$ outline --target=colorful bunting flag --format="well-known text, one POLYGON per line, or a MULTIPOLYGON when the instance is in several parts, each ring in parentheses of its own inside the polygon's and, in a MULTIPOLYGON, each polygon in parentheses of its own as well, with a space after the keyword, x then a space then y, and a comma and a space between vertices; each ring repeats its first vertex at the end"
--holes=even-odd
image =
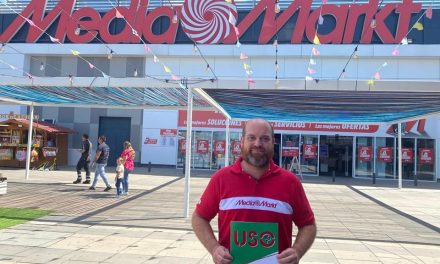
POLYGON ((251 68, 249 64, 244 63, 243 66, 244 70, 249 70, 251 68))
POLYGON ((240 55, 240 60, 244 60, 248 58, 248 57, 245 53, 241 52, 240 55))
POLYGON ((94 67, 94 65, 89 62, 88 64, 90 69, 93 69, 94 67))
POLYGON ((322 15, 320 15, 318 20, 318 24, 321 25, 324 23, 324 19, 322 15))
POLYGON ((396 48, 392 51, 392 55, 395 56, 399 56, 400 55, 400 51, 396 48))
POLYGON ((236 20, 235 16, 233 15, 231 11, 229 11, 229 20, 228 18, 229 23, 233 25, 234 26, 235 26, 237 21, 236 20))
POLYGON ((238 27, 234 27, 235 35, 236 33, 237 37, 241 34, 240 33, 238 27))
POLYGON ((310 65, 316 65, 316 62, 312 57, 309 62, 310 65))
POLYGON ((139 37, 139 36, 138 32, 134 29, 132 27, 132 34, 138 37, 139 37))
POLYGON ((317 71, 312 68, 308 67, 308 73, 311 75, 315 74, 316 72, 317 71))
POLYGON ((374 76, 375 81, 376 80, 380 80, 381 78, 381 76, 379 72, 376 72, 374 76))
POLYGON ((236 47, 239 48, 241 47, 241 42, 240 44, 239 40, 237 40, 236 47))
POLYGON ((306 76, 305 78, 307 81, 311 81, 314 79, 310 76, 306 76))
POLYGON ((74 50, 70 49, 72 50, 70 50, 73 55, 75 56, 79 56, 80 53, 78 51, 74 50))
POLYGON ((246 74, 248 75, 252 75, 253 73, 253 71, 251 70, 246 70, 246 74))
POLYGON ((368 80, 367 84, 370 85, 370 86, 375 84, 374 80, 368 80))
POLYGON ((164 71, 168 73, 171 73, 171 69, 165 65, 162 67, 164 67, 164 71))
POLYGON ((320 45, 321 44, 319 39, 317 35, 317 33, 314 38, 313 43, 316 45, 320 45))
POLYGON ((159 60, 158 57, 154 55, 153 57, 153 61, 156 63, 160 61, 159 60))
POLYGON ((179 77, 175 76, 177 75, 172 74, 171 76, 173 81, 174 79, 175 81, 179 80, 179 77))
POLYGON ((312 50, 312 54, 315 56, 319 56, 320 54, 319 50, 315 47, 313 47, 312 50))
POLYGON ((400 45, 408 45, 408 41, 407 37, 404 37, 400 43, 402 44, 400 45))
POLYGON ((232 3, 232 0, 225 0, 225 2, 232 3))
POLYGON ((432 6, 431 6, 427 8, 426 12, 426 16, 428 19, 432 19, 432 14, 433 14, 432 10, 432 6))
POLYGON ((116 18, 124 19, 123 18, 125 17, 118 11, 120 10, 116 9, 116 18))
POLYGON ((147 53, 150 53, 151 51, 151 50, 144 42, 144 48, 147 53))
POLYGON ((59 39, 57 38, 55 38, 51 36, 49 36, 52 43, 53 42, 56 43, 54 42, 59 42, 59 39))
POLYGON ((256 81, 252 79, 248 79, 247 83, 248 81, 248 84, 254 84, 255 82, 256 81))
POLYGON ((26 22, 30 24, 30 26, 36 26, 33 21, 27 18, 23 18, 27 21, 26 22))
POLYGON ((387 62, 384 62, 382 65, 382 67, 387 67, 388 66, 387 62))
POLYGON ((416 22, 413 27, 414 28, 420 31, 422 31, 424 28, 422 23, 420 22, 416 22))

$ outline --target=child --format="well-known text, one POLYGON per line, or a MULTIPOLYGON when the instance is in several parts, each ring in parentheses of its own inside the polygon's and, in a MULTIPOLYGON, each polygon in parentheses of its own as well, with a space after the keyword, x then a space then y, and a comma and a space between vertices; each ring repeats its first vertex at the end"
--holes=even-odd
POLYGON ((116 185, 115 183, 117 193, 115 197, 119 198, 122 192, 121 189, 121 185, 123 180, 124 174, 124 164, 123 166, 124 161, 121 157, 117 159, 116 175, 115 179, 116 185))

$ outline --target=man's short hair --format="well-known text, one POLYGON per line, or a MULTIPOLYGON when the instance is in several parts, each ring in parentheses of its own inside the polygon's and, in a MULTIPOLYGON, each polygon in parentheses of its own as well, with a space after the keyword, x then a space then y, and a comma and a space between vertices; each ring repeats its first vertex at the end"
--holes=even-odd
POLYGON ((272 137, 273 139, 274 137, 274 130, 272 125, 271 124, 271 123, 264 119, 258 118, 253 118, 255 119, 251 119, 245 122, 245 125, 243 126, 242 133, 242 137, 245 137, 246 132, 246 128, 247 124, 251 121, 260 120, 267 123, 269 126, 271 131, 272 137))
POLYGON ((98 139, 100 139, 104 142, 106 142, 106 136, 102 135, 98 137, 100 138, 98 139))
POLYGON ((88 134, 84 134, 81 136, 87 140, 89 139, 89 135, 88 134))

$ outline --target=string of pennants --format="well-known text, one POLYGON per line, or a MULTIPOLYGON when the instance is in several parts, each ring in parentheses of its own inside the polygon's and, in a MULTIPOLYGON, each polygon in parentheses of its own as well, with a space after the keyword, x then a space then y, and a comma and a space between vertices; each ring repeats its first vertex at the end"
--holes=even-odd
MULTIPOLYGON (((307 72, 305 76, 305 80, 319 80, 313 77, 317 72, 316 65, 316 60, 320 55, 319 47, 321 44, 318 34, 319 26, 324 23, 324 18, 322 15, 322 8, 327 4, 327 0, 322 0, 322 4, 318 21, 316 28, 311 51, 307 66, 307 72)), ((109 0, 106 1, 115 9, 116 14, 116 18, 124 19, 126 25, 130 27, 133 35, 139 38, 147 55, 151 55, 154 63, 159 63, 166 74, 168 74, 173 81, 180 81, 181 77, 174 73, 170 67, 163 62, 151 48, 142 38, 130 23, 125 19, 124 15, 120 13, 115 5, 109 0)), ((235 17, 230 10, 228 21, 233 26, 235 35, 237 40, 235 45, 239 52, 243 68, 245 72, 248 85, 254 84, 256 82, 253 76, 253 71, 250 58, 245 52, 242 45, 239 40, 240 34, 235 17)), ((432 5, 425 10, 416 21, 403 38, 400 43, 395 46, 390 54, 393 56, 399 56, 401 47, 409 44, 407 37, 413 29, 420 31, 424 30, 423 24, 419 21, 425 16, 429 19, 432 19, 432 5)), ((48 36, 51 42, 59 44, 64 47, 66 46, 58 39, 52 36, 34 23, 33 21, 17 12, 4 2, 1 3, 22 18, 32 27, 39 29, 42 33, 48 36)), ((90 69, 95 69, 105 78, 110 78, 106 73, 90 61, 83 57, 79 51, 74 49, 65 48, 74 56, 86 62, 90 69)), ((377 69, 368 81, 368 85, 374 86, 376 80, 381 80, 381 71, 389 65, 385 60, 377 69)), ((33 79, 34 77, 31 73, 2 60, 0 62, 10 68, 24 73, 28 78, 33 79)), ((109 50, 108 59, 111 59, 115 52, 106 45, 109 50)), ((78 27, 74 34, 81 34, 81 28, 78 22, 78 27)), ((278 42, 276 38, 273 44, 278 50, 278 42)), ((207 69, 210 69, 215 77, 215 74, 208 64, 207 69)), ((225 2, 232 3, 233 0, 225 0, 225 2)), ((137 77, 137 71, 135 68, 134 76, 137 77)), ((72 83, 74 76, 69 75, 72 83)), ((177 19, 173 18, 173 23, 177 23, 177 19)), ((202 57, 201 50, 196 48, 202 57)), ((2 44, 0 52, 6 44, 2 44)), ((345 75, 345 67, 341 75, 345 75)), ((183 84, 179 82, 180 86, 183 88, 183 84)), ((279 5, 274 10, 279 10, 279 5)), ((195 48, 197 46, 194 41, 195 48)), ((278 5, 278 0, 275 4, 278 5)))

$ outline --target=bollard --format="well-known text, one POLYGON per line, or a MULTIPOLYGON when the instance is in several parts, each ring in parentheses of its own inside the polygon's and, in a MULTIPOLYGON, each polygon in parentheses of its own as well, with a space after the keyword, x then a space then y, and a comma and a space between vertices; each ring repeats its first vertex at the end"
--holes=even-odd
POLYGON ((335 182, 335 170, 333 170, 332 173, 332 182, 335 182))
POLYGON ((376 184, 376 174, 377 173, 373 172, 372 181, 373 179, 373 184, 376 184))
POLYGON ((416 172, 414 175, 414 186, 418 186, 418 178, 416 172))
POLYGON ((185 169, 186 163, 183 163, 183 169, 182 174, 185 175, 185 169))
POLYGON ((148 165, 148 171, 150 174, 151 170, 151 162, 149 162, 148 165))

